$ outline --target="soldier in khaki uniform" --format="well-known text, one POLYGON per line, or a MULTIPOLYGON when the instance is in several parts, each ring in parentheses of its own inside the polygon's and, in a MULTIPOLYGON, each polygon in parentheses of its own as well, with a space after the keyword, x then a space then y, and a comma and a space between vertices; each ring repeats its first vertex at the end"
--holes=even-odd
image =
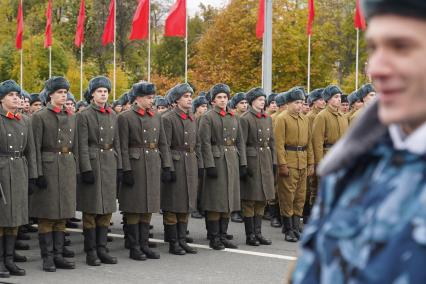
POLYGON ((272 242, 261 235, 262 219, 267 201, 271 200, 275 197, 274 176, 276 169, 276 165, 275 146, 274 142, 272 120, 264 111, 266 99, 266 94, 262 88, 253 88, 246 94, 246 98, 250 106, 247 112, 242 115, 240 120, 244 141, 246 146, 247 166, 248 175, 241 180, 241 197, 242 211, 244 218, 246 238, 246 244, 253 246, 264 245, 270 245, 272 242))
POLYGON ((363 108, 361 108, 356 111, 350 116, 349 120, 349 124, 350 124, 355 120, 356 120, 362 111, 362 109, 366 106, 367 106, 373 102, 376 95, 375 89, 374 89, 373 85, 368 83, 359 88, 356 93, 356 97, 361 101, 363 102, 363 108))
POLYGON ((134 103, 131 109, 121 113, 118 117, 118 121, 123 173, 122 186, 119 192, 119 198, 120 210, 124 212, 126 220, 126 230, 130 247, 130 258, 135 260, 156 259, 160 258, 159 254, 149 248, 149 230, 152 213, 160 211, 160 174, 163 182, 169 182, 171 178, 171 159, 161 116, 152 109, 156 90, 155 85, 147 82, 141 82, 133 85, 131 92, 131 102, 134 103))
POLYGON ((75 269, 74 262, 70 262, 64 259, 62 255, 64 248, 64 239, 66 219, 74 217, 76 206, 76 177, 79 172, 77 163, 78 145, 75 117, 65 107, 66 98, 70 86, 68 81, 62 77, 53 77, 45 82, 45 100, 48 104, 45 108, 33 114, 32 123, 37 157, 38 178, 37 183, 40 189, 32 195, 30 202, 30 216, 38 218, 40 247, 43 260, 43 270, 49 272, 56 271, 56 268, 69 269, 75 269))
POLYGON ((348 122, 349 125, 350 123, 350 121, 353 114, 357 111, 362 108, 364 104, 361 99, 359 99, 357 92, 358 91, 355 91, 348 95, 348 99, 349 107, 350 108, 349 112, 345 114, 345 118, 347 118, 348 122))
POLYGON ((117 179, 118 171, 121 171, 121 154, 116 113, 107 105, 108 96, 111 89, 111 82, 107 77, 99 76, 90 80, 85 99, 90 105, 77 115, 79 147, 79 159, 82 182, 77 186, 77 210, 83 212, 83 223, 84 241, 86 256, 86 264, 93 266, 98 266, 102 263, 111 264, 117 264, 117 259, 109 255, 106 249, 108 229, 112 215, 116 211, 117 179))
POLYGON ((216 250, 220 250, 226 248, 236 248, 236 246, 226 239, 227 232, 230 216, 230 212, 240 210, 240 183, 239 176, 244 177, 247 173, 247 167, 245 147, 242 135, 241 127, 238 118, 226 108, 230 94, 230 90, 228 86, 224 84, 216 84, 210 91, 214 108, 201 117, 199 132, 205 174, 203 188, 201 198, 201 205, 203 210, 207 211, 207 221, 208 233, 210 236, 210 247, 216 250))
MULTIPOLYGON (((315 165, 319 163, 332 146, 341 138, 348 128, 348 122, 346 118, 339 110, 341 99, 340 99, 342 92, 337 86, 331 85, 324 89, 322 96, 327 103, 327 105, 325 109, 317 115, 314 121, 312 133, 312 144, 314 153, 315 165)), ((311 205, 314 205, 317 194, 317 191, 311 191, 311 205)))
POLYGON ((189 214, 197 208, 198 167, 197 154, 199 150, 197 146, 197 127, 195 119, 191 111, 193 90, 187 83, 176 85, 170 99, 177 104, 174 109, 163 116, 163 123, 168 145, 170 146, 173 163, 171 168, 172 176, 170 183, 162 183, 161 190, 161 208, 163 212, 163 219, 165 235, 165 239, 169 242, 169 252, 173 254, 180 255, 187 253, 196 254, 197 250, 187 245, 186 236, 189 214))
POLYGON ((29 119, 18 113, 20 87, 12 79, 4 82, 0 83, 0 278, 6 278, 12 275, 20 276, 25 275, 25 270, 18 267, 14 262, 15 248, 15 244, 18 232, 18 227, 28 223, 28 195, 37 190, 36 186, 37 170, 35 158, 35 150, 32 129, 29 119))
POLYGON ((276 93, 272 93, 267 97, 266 104, 266 111, 270 116, 276 112, 278 108, 276 104, 275 97, 276 99, 277 94, 276 93))
POLYGON ((345 115, 346 114, 349 112, 349 105, 348 96, 346 95, 342 95, 341 99, 341 103, 340 112, 345 115))
POLYGON ((284 93, 280 93, 275 97, 275 101, 278 108, 276 112, 271 115, 272 121, 274 126, 276 117, 286 110, 287 108, 284 96, 284 93))
POLYGON ((299 88, 293 88, 285 94, 287 106, 287 112, 277 118, 274 130, 278 164, 279 166, 278 195, 283 223, 283 231, 286 241, 294 242, 300 239, 300 217, 302 216, 304 204, 306 196, 306 184, 307 176, 313 175, 314 163, 311 140, 311 134, 309 130, 309 120, 301 112, 305 95, 303 89, 299 88))

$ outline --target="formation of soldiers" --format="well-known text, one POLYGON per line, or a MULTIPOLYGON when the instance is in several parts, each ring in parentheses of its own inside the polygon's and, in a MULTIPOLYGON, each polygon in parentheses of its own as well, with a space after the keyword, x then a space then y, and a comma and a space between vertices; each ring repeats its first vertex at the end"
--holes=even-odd
POLYGON ((180 84, 170 89, 165 97, 157 96, 156 85, 142 81, 133 85, 130 91, 112 104, 107 104, 112 84, 107 77, 99 76, 91 79, 83 100, 77 103, 69 91, 70 84, 64 77, 51 77, 40 94, 28 94, 11 79, 0 84, 0 277, 26 274, 15 262, 26 260, 17 254, 15 249, 20 228, 33 229, 29 219, 38 224, 39 242, 44 271, 52 272, 58 269, 74 269, 76 264, 68 259, 75 254, 66 248, 66 226, 79 210, 82 214, 86 263, 91 266, 117 263, 117 258, 111 256, 107 248, 108 232, 112 215, 117 209, 117 200, 123 216, 123 227, 130 258, 138 261, 161 258, 149 241, 152 213, 163 213, 164 238, 169 244, 169 252, 177 255, 194 254, 198 251, 189 245, 188 228, 189 217, 204 218, 210 247, 214 249, 237 248, 227 231, 232 214, 240 214, 246 232, 246 244, 251 246, 270 245, 271 241, 262 235, 262 219, 270 219, 272 227, 281 227, 286 241, 295 242, 299 240, 303 227, 302 220, 306 223, 316 196, 319 181, 315 174, 315 167, 361 111, 362 105, 370 103, 375 93, 371 85, 367 84, 353 93, 342 103, 342 91, 336 86, 317 89, 307 95, 302 87, 295 87, 283 93, 267 95, 262 88, 254 88, 245 93, 238 93, 231 97, 229 85, 217 84, 194 99, 194 89, 188 84, 180 84))

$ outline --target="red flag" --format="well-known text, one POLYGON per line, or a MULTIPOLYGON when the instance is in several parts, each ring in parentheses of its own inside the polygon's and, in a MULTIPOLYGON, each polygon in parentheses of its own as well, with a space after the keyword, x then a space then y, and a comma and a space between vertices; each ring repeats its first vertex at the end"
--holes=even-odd
POLYGON ((46 48, 52 46, 52 32, 51 28, 52 20, 52 0, 49 0, 48 2, 48 6, 46 12, 46 19, 45 38, 44 47, 46 48))
POLYGON ((313 34, 312 33, 312 26, 314 19, 315 15, 315 11, 314 0, 308 0, 308 10, 309 14, 308 18, 307 33, 309 35, 313 34))
POLYGON ((263 38, 264 30, 264 24, 265 20, 264 18, 265 8, 265 4, 264 0, 259 0, 258 17, 258 19, 256 29, 256 36, 258 39, 262 39, 263 38))
POLYGON ((20 0, 18 8, 17 25, 16 44, 16 48, 18 49, 22 49, 22 44, 24 25, 23 11, 22 8, 21 2, 20 0))
POLYGON ((186 35, 186 0, 177 0, 170 10, 169 14, 166 19, 165 24, 165 32, 164 36, 168 36, 185 37, 186 35))
POLYGON ((111 0, 109 7, 109 15, 105 25, 104 30, 102 37, 102 45, 106 45, 110 43, 114 42, 115 32, 115 0, 111 0))
POLYGON ((360 2, 360 0, 356 0, 356 8, 354 20, 354 24, 356 29, 360 29, 363 30, 366 28, 366 24, 365 19, 363 13, 361 9, 360 2))
POLYGON ((81 47, 81 46, 84 41, 84 32, 85 12, 85 5, 84 0, 81 0, 79 13, 77 21, 77 25, 75 37, 75 44, 77 47, 81 47))
POLYGON ((132 27, 131 33, 129 39, 132 40, 143 40, 148 38, 149 26, 149 0, 140 0, 137 8, 133 18, 132 27))

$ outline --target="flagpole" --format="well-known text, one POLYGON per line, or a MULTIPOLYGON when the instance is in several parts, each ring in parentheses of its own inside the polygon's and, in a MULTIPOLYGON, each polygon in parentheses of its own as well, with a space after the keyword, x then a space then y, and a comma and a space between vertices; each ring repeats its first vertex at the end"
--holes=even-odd
POLYGON ((151 7, 150 0, 148 2, 148 71, 147 69, 148 75, 148 82, 152 81, 151 80, 150 77, 151 79, 151 17, 150 19, 151 7))
POLYGON ((114 0, 114 34, 113 53, 113 99, 115 102, 116 98, 116 6, 117 2, 118 1, 114 0))
POLYGON ((308 37, 308 73, 307 86, 307 90, 309 94, 310 92, 310 81, 311 65, 311 34, 309 34, 308 37))
POLYGON ((187 83, 188 79, 188 73, 187 75, 188 67, 188 19, 187 6, 185 1, 185 5, 186 23, 185 27, 186 25, 185 48, 185 83, 187 83))
MULTIPOLYGON (((22 90, 24 88, 23 79, 23 46, 21 46, 20 53, 20 84, 22 90)), ((22 0, 20 0, 21 9, 23 9, 23 5, 22 0)), ((23 15, 23 10, 22 13, 23 15)))
POLYGON ((49 49, 49 78, 53 77, 52 76, 52 48, 50 44, 49 49))
POLYGON ((83 43, 81 43, 80 50, 80 100, 84 99, 83 98, 83 43))
POLYGON ((355 77, 356 75, 355 82, 355 89, 358 89, 358 80, 359 64, 359 28, 356 29, 357 33, 356 48, 356 72, 355 77))

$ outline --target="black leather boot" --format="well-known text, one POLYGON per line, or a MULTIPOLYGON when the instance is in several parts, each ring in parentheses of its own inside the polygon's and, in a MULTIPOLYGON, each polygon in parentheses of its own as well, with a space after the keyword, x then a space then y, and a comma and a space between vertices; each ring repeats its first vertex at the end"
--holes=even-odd
POLYGON ((221 218, 219 222, 220 224, 220 240, 225 247, 226 248, 237 249, 238 247, 230 241, 227 238, 227 231, 229 223, 229 218, 221 218))
POLYGON ((126 224, 127 238, 130 252, 129 256, 130 258, 135 260, 142 261, 146 260, 146 255, 141 251, 140 246, 139 225, 140 224, 126 224))
POLYGON ((85 229, 83 230, 84 236, 84 250, 86 253, 86 263, 90 266, 100 266, 101 262, 96 253, 96 231, 93 227, 92 229, 85 229))
POLYGON ((252 246, 259 246, 259 242, 256 238, 254 234, 254 222, 253 217, 244 217, 245 230, 246 236, 246 244, 252 246))
POLYGON ((172 225, 168 225, 164 224, 164 230, 166 237, 167 241, 169 244, 169 253, 177 255, 185 255, 186 251, 179 245, 177 233, 177 224, 172 225))
POLYGON ((15 249, 14 256, 14 262, 18 262, 20 263, 27 262, 27 260, 28 260, 26 256, 21 255, 16 252, 16 251, 15 249))
POLYGON ((34 233, 38 232, 38 229, 37 228, 32 226, 33 225, 28 224, 23 226, 25 227, 25 230, 29 233, 34 233))
POLYGON ((292 218, 283 216, 282 219, 283 226, 282 228, 282 232, 283 232, 285 236, 285 240, 288 242, 297 242, 298 239, 297 238, 294 234, 292 222, 292 218))
POLYGON ((10 275, 20 276, 24 276, 25 274, 25 270, 20 268, 15 264, 14 260, 14 256, 15 246, 16 236, 10 235, 6 235, 2 238, 4 238, 4 264, 7 269, 10 273, 10 275))
POLYGON ((156 252, 151 249, 149 245, 149 236, 150 224, 146 223, 139 223, 140 244, 141 251, 150 259, 159 259, 160 257, 159 253, 156 252))
POLYGON ((278 202, 277 204, 272 205, 269 207, 271 216, 271 226, 277 228, 281 227, 282 225, 280 213, 279 206, 278 202))
POLYGON ((292 225, 294 233, 294 234, 298 240, 300 239, 302 230, 301 224, 301 220, 300 216, 294 215, 292 217, 292 225))
POLYGON ((22 227, 21 225, 18 229, 17 241, 18 240, 29 240, 31 239, 30 235, 25 232, 26 231, 22 229, 22 227))
POLYGON ((258 215, 257 214, 254 218, 254 226, 255 236, 261 245, 270 245, 272 244, 271 240, 264 238, 261 232, 262 222, 262 216, 258 215))
POLYGON ((190 247, 187 243, 187 238, 186 236, 188 223, 178 223, 177 225, 177 229, 178 241, 181 248, 183 248, 186 253, 195 254, 197 254, 197 250, 194 248, 190 247))
POLYGON ((270 208, 272 206, 268 204, 265 207, 264 212, 263 219, 267 220, 271 220, 272 216, 270 208))
POLYGON ((221 250, 225 249, 225 247, 223 243, 221 242, 220 237, 219 221, 211 221, 207 220, 207 227, 209 239, 210 240, 209 245, 212 249, 217 250, 221 250))
POLYGON ((4 249, 4 238, 2 235, 0 238, 0 278, 8 278, 10 277, 10 273, 7 269, 4 263, 4 254, 5 256, 4 249))
POLYGON ((63 250, 63 254, 62 254, 64 258, 71 258, 75 257, 75 255, 74 251, 71 250, 64 246, 63 250))
POLYGON ((41 252, 41 256, 43 261, 43 270, 47 272, 54 272, 56 271, 56 267, 53 260, 53 239, 52 232, 49 233, 39 234, 39 244, 41 252))
POLYGON ((117 258, 109 255, 107 249, 107 242, 108 228, 106 227, 97 227, 96 230, 96 240, 97 254, 102 263, 107 264, 117 264, 117 258))
POLYGON ((56 231, 55 231, 51 234, 53 234, 53 238, 54 256, 54 261, 56 268, 63 269, 74 269, 75 267, 75 263, 67 260, 63 257, 64 237, 64 232, 56 231))
POLYGON ((15 245, 15 249, 18 250, 29 250, 30 248, 30 246, 24 242, 20 240, 16 240, 15 245))

